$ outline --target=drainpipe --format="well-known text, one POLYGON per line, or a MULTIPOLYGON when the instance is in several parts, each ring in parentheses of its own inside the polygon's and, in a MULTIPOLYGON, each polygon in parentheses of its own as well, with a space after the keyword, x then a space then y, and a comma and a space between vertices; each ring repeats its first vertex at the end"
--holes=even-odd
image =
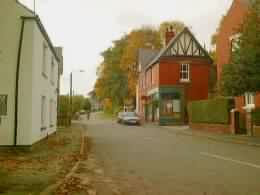
POLYGON ((17 64, 16 69, 16 77, 15 94, 15 106, 14 129, 14 146, 17 146, 17 142, 18 126, 18 113, 19 97, 19 86, 20 70, 20 66, 21 56, 23 41, 24 33, 24 29, 25 19, 23 18, 21 18, 22 22, 20 34, 20 38, 18 48, 17 64))

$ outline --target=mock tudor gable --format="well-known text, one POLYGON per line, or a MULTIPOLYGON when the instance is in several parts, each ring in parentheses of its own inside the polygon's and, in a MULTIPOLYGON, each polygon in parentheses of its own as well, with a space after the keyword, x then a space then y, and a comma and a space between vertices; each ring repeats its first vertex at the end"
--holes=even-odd
POLYGON ((159 53, 152 61, 148 67, 158 62, 158 60, 162 57, 191 57, 202 58, 208 60, 211 65, 213 61, 206 50, 205 50, 191 32, 186 26, 183 30, 174 37, 171 40, 166 46, 166 47, 162 49, 159 53))
POLYGON ((171 41, 165 50, 163 56, 178 56, 197 57, 206 57, 210 59, 210 58, 207 52, 200 44, 193 35, 188 28, 184 28, 184 30, 173 39, 171 41))

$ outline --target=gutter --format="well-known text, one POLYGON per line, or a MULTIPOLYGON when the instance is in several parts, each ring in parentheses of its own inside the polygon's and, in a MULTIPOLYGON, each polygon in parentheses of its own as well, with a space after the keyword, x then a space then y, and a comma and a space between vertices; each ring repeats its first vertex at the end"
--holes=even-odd
POLYGON ((17 146, 17 142, 18 126, 18 114, 19 96, 19 87, 20 69, 21 55, 23 42, 24 34, 24 29, 25 21, 22 17, 22 24, 20 33, 20 37, 18 49, 17 63, 16 70, 16 76, 15 93, 15 110, 14 127, 14 146, 17 146))

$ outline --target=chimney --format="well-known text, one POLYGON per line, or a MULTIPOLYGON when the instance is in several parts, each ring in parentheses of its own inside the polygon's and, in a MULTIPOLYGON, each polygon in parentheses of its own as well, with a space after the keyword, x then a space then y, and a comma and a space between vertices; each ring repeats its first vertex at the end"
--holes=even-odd
POLYGON ((173 26, 171 26, 166 29, 165 38, 165 46, 167 46, 171 40, 175 37, 176 34, 174 28, 173 30, 173 26))

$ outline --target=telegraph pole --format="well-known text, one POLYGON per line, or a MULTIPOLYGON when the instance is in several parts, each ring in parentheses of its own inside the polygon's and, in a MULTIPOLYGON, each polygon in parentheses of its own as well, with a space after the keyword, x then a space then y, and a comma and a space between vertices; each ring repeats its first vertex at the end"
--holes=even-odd
POLYGON ((33 5, 34 9, 33 7, 34 11, 34 15, 36 15, 36 2, 35 1, 37 0, 33 0, 33 5))
POLYGON ((70 76, 70 118, 71 116, 70 121, 72 119, 73 105, 73 101, 72 103, 73 99, 72 101, 73 97, 73 90, 72 92, 73 87, 72 84, 73 80, 73 76, 71 71, 70 76))

